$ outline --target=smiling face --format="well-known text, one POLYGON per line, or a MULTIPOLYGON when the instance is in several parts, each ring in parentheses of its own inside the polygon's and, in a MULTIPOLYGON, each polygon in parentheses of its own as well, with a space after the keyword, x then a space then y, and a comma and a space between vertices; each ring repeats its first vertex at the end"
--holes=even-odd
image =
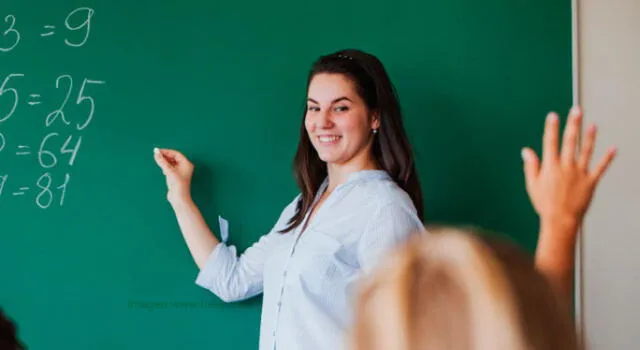
POLYGON ((358 94, 352 81, 343 74, 335 74, 321 73, 314 76, 310 83, 308 91, 307 108, 305 119, 305 127, 308 135, 321 160, 331 165, 344 165, 352 163, 364 164, 371 159, 372 130, 379 128, 379 120, 376 116, 372 116, 364 101, 358 94))

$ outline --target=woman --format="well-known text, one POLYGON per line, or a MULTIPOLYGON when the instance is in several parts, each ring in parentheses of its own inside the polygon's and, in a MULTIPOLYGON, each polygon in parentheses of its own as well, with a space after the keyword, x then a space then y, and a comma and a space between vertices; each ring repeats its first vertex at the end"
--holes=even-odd
POLYGON ((351 324, 353 287, 360 274, 370 271, 388 250, 405 240, 409 235, 422 229, 422 195, 411 150, 403 125, 400 108, 394 88, 382 64, 376 57, 357 50, 344 50, 320 58, 312 67, 307 84, 307 105, 300 131, 300 140, 294 162, 295 176, 301 193, 286 206, 271 231, 237 258, 235 247, 228 247, 214 236, 191 198, 190 187, 193 166, 184 155, 175 150, 163 149, 155 151, 155 159, 167 178, 168 196, 189 249, 200 270, 196 283, 228 302, 242 300, 263 292, 263 299, 260 334, 260 349, 339 349, 344 347, 346 330, 351 324))
POLYGON ((571 111, 565 131, 562 150, 558 153, 558 119, 556 114, 549 115, 544 134, 542 165, 533 151, 527 148, 523 151, 526 187, 533 205, 540 217, 541 231, 535 262, 512 245, 492 238, 483 239, 477 231, 451 228, 429 229, 430 234, 412 237, 389 255, 384 263, 369 276, 358 300, 353 337, 355 350, 395 349, 399 350, 518 349, 572 350, 580 348, 570 313, 570 301, 574 251, 579 228, 588 209, 596 186, 616 154, 612 147, 592 171, 589 166, 595 143, 596 130, 593 125, 589 127, 580 152, 576 153, 577 140, 581 130, 582 113, 577 107, 571 111))

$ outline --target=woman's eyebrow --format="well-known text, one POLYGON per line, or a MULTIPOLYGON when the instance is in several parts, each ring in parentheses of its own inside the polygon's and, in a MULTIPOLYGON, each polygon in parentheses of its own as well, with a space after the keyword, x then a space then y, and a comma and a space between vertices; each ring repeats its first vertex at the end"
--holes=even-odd
POLYGON ((344 100, 351 102, 352 102, 348 97, 344 96, 333 100, 332 103, 336 103, 344 100))
MULTIPOLYGON (((331 103, 333 104, 344 100, 345 101, 353 102, 352 100, 345 96, 344 96, 337 98, 332 101, 331 103)), ((317 104, 319 104, 317 101, 311 98, 307 98, 307 101, 310 102, 317 104)))

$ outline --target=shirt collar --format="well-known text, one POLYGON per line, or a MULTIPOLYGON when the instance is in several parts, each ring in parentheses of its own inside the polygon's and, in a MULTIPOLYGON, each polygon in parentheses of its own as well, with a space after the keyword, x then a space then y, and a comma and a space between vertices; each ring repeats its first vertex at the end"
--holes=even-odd
POLYGON ((360 180, 384 180, 391 179, 390 175, 384 170, 377 170, 363 170, 355 172, 349 175, 349 176, 345 182, 345 184, 360 180))
MULTIPOLYGON (((373 170, 363 170, 354 172, 350 174, 345 182, 337 187, 336 191, 342 188, 347 185, 360 181, 383 180, 391 180, 391 177, 386 170, 371 169, 373 170)), ((323 193, 328 185, 328 175, 324 180, 319 189, 316 195, 318 197, 323 193)))

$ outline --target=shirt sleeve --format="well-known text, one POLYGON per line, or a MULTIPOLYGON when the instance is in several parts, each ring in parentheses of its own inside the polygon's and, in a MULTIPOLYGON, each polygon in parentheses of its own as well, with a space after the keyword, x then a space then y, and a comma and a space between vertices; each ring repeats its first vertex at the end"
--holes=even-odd
POLYGON ((221 242, 217 245, 207 259, 204 266, 198 274, 195 283, 199 286, 209 290, 225 302, 232 302, 244 300, 259 294, 263 292, 263 274, 264 264, 273 247, 273 243, 278 240, 279 230, 284 227, 295 212, 298 196, 283 211, 270 233, 263 236, 242 254, 238 256, 235 246, 229 246, 221 242))
POLYGON ((424 232, 424 227, 414 211, 410 209, 395 203, 387 203, 389 204, 380 205, 366 227, 364 232, 360 239, 358 246, 358 258, 360 266, 363 272, 367 274, 373 270, 380 261, 384 259, 384 256, 410 236, 424 232))

